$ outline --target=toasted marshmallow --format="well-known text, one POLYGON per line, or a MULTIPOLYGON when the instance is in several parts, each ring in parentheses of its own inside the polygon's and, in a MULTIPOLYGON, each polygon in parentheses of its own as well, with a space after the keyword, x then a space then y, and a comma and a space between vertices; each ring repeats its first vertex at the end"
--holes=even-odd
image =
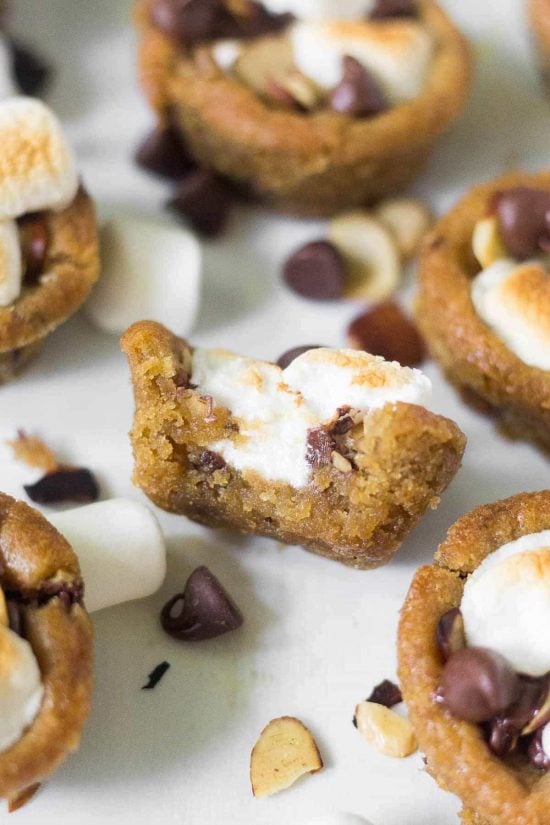
POLYGON ((488 556, 466 581, 461 607, 468 646, 487 647, 504 656, 517 671, 532 676, 541 676, 550 671, 550 648, 548 644, 548 629, 550 622, 550 529, 539 533, 526 535, 517 540, 504 545, 488 556))
POLYGON ((22 281, 22 255, 17 224, 12 220, 0 220, 0 307, 8 306, 20 296, 22 281))
POLYGON ((12 49, 6 39, 6 38, 0 35, 0 99, 11 97, 17 94, 17 88, 14 80, 13 69, 13 62, 12 49))
POLYGON ((0 751, 4 751, 20 739, 24 732, 32 723, 40 707, 44 692, 38 663, 29 643, 5 626, 0 626, 0 751))
POLYGON ((306 460, 308 430, 334 419, 339 408, 347 406, 354 408, 359 417, 376 408, 399 401, 422 405, 428 402, 431 390, 430 381, 422 373, 362 352, 322 348, 305 353, 291 363, 284 371, 275 365, 246 358, 221 350, 206 350, 198 348, 194 352, 192 382, 204 393, 211 396, 216 404, 228 408, 239 423, 239 435, 234 439, 225 439, 210 445, 210 449, 221 454, 227 463, 241 471, 254 471, 266 479, 285 482, 296 488, 306 486, 311 474, 311 467, 306 460))
POLYGON ((343 75, 343 58, 348 55, 359 61, 378 81, 391 102, 398 103, 414 98, 420 93, 427 80, 433 52, 433 40, 425 28, 415 21, 397 21, 390 24, 364 21, 360 22, 345 22, 340 21, 330 23, 298 22, 289 30, 295 62, 300 71, 323 89, 331 89, 337 86, 343 75))
POLYGON ((340 0, 336 2, 332 0, 262 0, 262 4, 271 14, 279 14, 292 13, 297 19, 310 20, 332 20, 336 18, 343 20, 355 20, 367 16, 374 8, 377 0, 340 0))
POLYGON ((50 109, 39 100, 25 97, 13 97, 0 102, 0 144, 2 148, 0 155, 0 218, 15 218, 27 213, 46 209, 61 210, 73 201, 78 189, 78 177, 73 157, 64 136, 60 123, 50 109))
POLYGON ((502 259, 480 272, 473 281, 471 289, 471 298, 478 315, 508 347, 515 355, 528 365, 550 371, 550 271, 539 262, 533 261, 521 264, 509 259, 502 259))
POLYGON ((125 602, 147 597, 158 590, 164 580, 166 572, 166 550, 162 531, 156 518, 149 508, 138 502, 119 498, 92 504, 56 514, 50 517, 50 521, 67 539, 78 556, 85 587, 85 600, 88 611, 92 612, 125 602))
POLYGON ((86 305, 86 314, 95 326, 105 332, 119 335, 133 322, 146 318, 160 322, 182 335, 188 335, 195 321, 199 304, 202 268, 202 255, 200 246, 195 236, 185 228, 134 217, 125 216, 107 220, 101 232, 102 277, 86 305))

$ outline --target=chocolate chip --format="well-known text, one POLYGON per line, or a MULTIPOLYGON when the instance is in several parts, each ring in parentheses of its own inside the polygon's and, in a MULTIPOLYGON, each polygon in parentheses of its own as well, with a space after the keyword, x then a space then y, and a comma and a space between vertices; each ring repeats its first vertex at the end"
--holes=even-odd
POLYGON ((519 737, 519 732, 510 719, 500 716, 490 722, 488 729, 488 745, 490 750, 501 759, 513 752, 517 745, 519 737))
POLYGON ((503 243, 510 254, 514 257, 521 259, 526 259, 536 254, 550 249, 550 192, 526 187, 518 187, 497 194, 493 202, 503 243))
POLYGON ((40 276, 44 271, 49 242, 49 229, 46 215, 42 213, 25 216, 19 222, 21 248, 25 271, 24 278, 27 285, 35 284, 40 276))
POLYGON ((217 37, 220 32, 220 26, 227 14, 222 0, 154 0, 150 7, 150 17, 153 24, 184 47, 188 47, 196 43, 217 37))
POLYGON ((342 297, 346 278, 346 267, 340 252, 330 243, 326 241, 316 241, 305 245, 293 253, 286 261, 283 271, 283 277, 286 284, 295 292, 304 297, 316 300, 332 300, 342 297))
POLYGON ((376 686, 366 701, 380 704, 388 708, 391 708, 403 701, 401 690, 396 684, 391 681, 386 679, 376 686))
POLYGON ((204 565, 194 571, 187 581, 184 592, 176 595, 163 607, 161 614, 161 623, 164 630, 173 637, 182 641, 199 641, 211 639, 236 629, 242 625, 243 617, 218 580, 204 565))
POLYGON ((281 31, 291 24, 294 19, 293 15, 288 13, 278 14, 272 14, 259 2, 248 2, 241 13, 231 13, 220 19, 218 23, 219 29, 219 36, 228 38, 247 39, 281 31))
POLYGON ((13 63, 13 71, 17 85, 23 94, 31 96, 39 96, 45 92, 52 76, 52 68, 43 58, 32 49, 21 43, 12 39, 11 43, 13 63))
POLYGON ((377 0, 376 4, 370 15, 370 19, 384 19, 396 17, 416 17, 418 13, 417 0, 377 0))
POLYGON ((354 424, 353 418, 349 415, 350 407, 338 408, 338 418, 330 427, 331 434, 336 435, 343 435, 350 431, 353 428, 354 424))
POLYGON ((48 473, 33 485, 24 485, 25 491, 32 501, 41 504, 55 504, 69 502, 89 503, 97 500, 99 496, 99 485, 90 470, 83 468, 67 468, 48 473))
POLYGON ((17 601, 13 599, 8 599, 6 602, 8 616, 9 628, 15 633, 20 636, 23 636, 23 626, 22 605, 17 601))
POLYGON ((540 728, 534 735, 528 747, 528 755, 529 759, 534 766, 542 770, 546 771, 550 770, 550 754, 547 754, 543 746, 543 738, 544 728, 540 728))
POLYGON ((227 222, 231 200, 231 194, 225 184, 215 173, 205 170, 197 170, 184 178, 178 185, 175 191, 174 196, 168 205, 183 217, 189 221, 193 228, 205 236, 212 237, 219 235, 223 230, 227 222))
MULTIPOLYGON (((516 747, 520 736, 528 732, 529 725, 534 723, 535 719, 543 707, 548 693, 548 678, 537 679, 520 675, 520 695, 517 701, 504 712, 493 719, 488 726, 488 743, 491 750, 498 756, 502 758, 512 752, 516 747)), ((541 718, 541 725, 545 720, 541 718)))
POLYGON ((195 163, 188 151, 181 135, 174 125, 157 126, 146 138, 137 150, 136 161, 139 166, 147 171, 164 178, 177 179, 185 175, 195 167, 195 163))
POLYGON ((226 463, 222 456, 210 450, 205 450, 200 453, 198 460, 197 468, 203 472, 208 473, 212 473, 225 467, 226 467, 226 463))
POLYGON ((387 102, 378 81, 362 64, 353 57, 345 56, 343 60, 343 76, 341 81, 332 91, 329 98, 330 105, 333 111, 357 117, 373 116, 387 109, 387 102))
POLYGON ((456 717, 465 721, 478 722, 488 721, 508 708, 519 698, 521 687, 519 677, 502 656, 484 648, 473 647, 462 649, 451 656, 444 667, 436 699, 444 705, 446 709, 456 717))
POLYGON ((348 343, 350 347, 384 357, 387 361, 397 361, 403 366, 415 367, 419 365, 425 360, 426 352, 423 340, 414 324, 396 303, 389 301, 378 305, 355 318, 348 328, 347 335, 348 343))
POLYGON ((324 427, 320 426, 308 430, 306 445, 306 461, 310 464, 312 468, 317 469, 330 463, 332 454, 336 447, 335 441, 324 427))
POLYGON ((305 345, 288 350, 280 356, 276 363, 281 369, 285 369, 288 366, 301 355, 313 349, 321 348, 321 345, 305 345))
POLYGON ((143 685, 142 690, 151 690, 155 688, 161 680, 166 673, 170 667, 170 663, 163 661, 156 666, 150 674, 149 672, 147 684, 143 685))
POLYGON ((438 647, 444 662, 448 660, 451 655, 464 648, 466 644, 463 618, 460 609, 456 608, 450 610, 442 616, 438 623, 436 634, 438 647))

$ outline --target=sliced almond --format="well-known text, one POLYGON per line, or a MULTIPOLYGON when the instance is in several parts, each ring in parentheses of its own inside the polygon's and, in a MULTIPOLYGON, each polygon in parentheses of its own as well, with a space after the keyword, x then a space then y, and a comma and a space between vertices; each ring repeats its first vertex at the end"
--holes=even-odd
POLYGON ((242 52, 233 66, 234 73, 241 82, 248 86, 260 95, 264 95, 268 89, 271 81, 281 86, 285 78, 294 71, 294 66, 292 50, 289 40, 281 36, 260 38, 244 45, 242 52))
POLYGON ((347 282, 344 295, 350 299, 382 300, 392 294, 399 285, 401 274, 400 254, 396 242, 388 229, 365 211, 354 211, 338 216, 330 222, 328 237, 343 257, 347 267, 347 282))
POLYGON ((252 751, 250 767, 250 776, 254 797, 270 796, 288 788, 306 773, 313 773, 322 769, 323 762, 312 734, 300 720, 292 717, 282 717, 273 720, 265 727, 252 751))
POLYGON ((355 719, 360 735, 380 752, 388 756, 399 758, 403 758, 412 754, 419 748, 411 722, 385 706, 372 702, 365 701, 356 706, 355 719))
POLYGON ((529 735, 539 728, 550 722, 550 686, 544 700, 540 707, 537 710, 532 720, 522 729, 521 734, 522 736, 529 735))
POLYGON ((295 70, 287 74, 281 81, 281 85, 300 106, 307 110, 312 110, 317 106, 320 100, 319 90, 312 81, 300 72, 295 70))
POLYGON ((501 238, 496 217, 490 216, 477 222, 474 228, 472 242, 474 254, 479 263, 484 269, 488 267, 498 260, 509 257, 508 253, 501 238))
POLYGON ((334 467, 341 472, 345 474, 352 473, 353 467, 350 461, 337 451, 333 451, 331 455, 331 460, 334 467))
POLYGON ((411 258, 418 250, 423 238, 433 223, 433 216, 424 204, 418 200, 406 198, 395 198, 383 202, 375 209, 375 216, 391 231, 394 236, 401 254, 405 258, 411 258))

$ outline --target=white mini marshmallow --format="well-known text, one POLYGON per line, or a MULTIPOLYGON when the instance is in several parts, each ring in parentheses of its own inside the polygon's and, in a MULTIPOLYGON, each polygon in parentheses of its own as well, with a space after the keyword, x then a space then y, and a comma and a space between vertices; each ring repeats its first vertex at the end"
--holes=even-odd
POLYGON ((376 4, 376 0, 262 0, 262 5, 273 14, 279 14, 292 13, 297 19, 312 20, 332 20, 336 19, 347 20, 353 20, 365 17, 373 10, 376 4))
POLYGON ((0 99, 11 97, 17 95, 17 88, 14 80, 13 69, 13 51, 10 45, 4 36, 0 35, 0 99))
POLYGON ((108 220, 101 231, 102 276, 86 306, 87 317, 102 331, 119 335, 135 321, 146 319, 162 323, 181 335, 187 335, 194 324, 199 305, 202 262, 201 247, 193 234, 184 228, 131 217, 121 217, 108 220))
POLYGON ((241 54, 243 49, 242 44, 237 40, 228 39, 216 42, 212 48, 212 55, 219 68, 225 71, 229 71, 233 66, 241 54))
POLYGON ((334 814, 322 816, 300 823, 300 825, 372 825, 372 823, 361 816, 355 814, 345 813, 337 813, 334 814))
POLYGON ((501 259, 479 273, 472 282, 471 297, 477 313, 514 354, 526 364, 546 371, 550 370, 550 271, 536 261, 521 264, 511 259, 501 259))
POLYGON ((23 270, 21 248, 18 229, 16 222, 12 220, 0 220, 0 307, 8 306, 20 296, 23 270))
POLYGON ((77 172, 72 153, 65 139, 60 123, 51 110, 39 100, 25 97, 13 97, 0 101, 0 218, 14 218, 27 213, 46 209, 59 210, 64 208, 74 200, 79 185, 77 172))
POLYGON ((300 71, 324 89, 332 89, 341 81, 343 72, 343 58, 348 55, 359 61, 379 82, 391 102, 398 103, 414 98, 420 93, 427 80, 433 52, 433 40, 425 28, 414 21, 398 21, 390 25, 364 21, 360 22, 336 22, 330 23, 300 22, 291 27, 290 34, 295 62, 300 71))
POLYGON ((550 647, 548 643, 548 628, 550 624, 550 529, 539 533, 526 535, 501 547, 489 555, 484 561, 467 579, 461 606, 468 645, 486 647, 502 654, 518 672, 540 677, 550 671, 550 647))
POLYGON ((4 751, 19 740, 38 712, 43 698, 43 688, 39 666, 29 642, 22 638, 5 626, 0 626, 0 751, 4 751))
POLYGON ((275 365, 239 356, 223 350, 209 350, 198 348, 194 351, 192 382, 204 393, 211 396, 216 404, 227 408, 239 422, 239 436, 235 439, 225 439, 210 445, 210 449, 221 454, 227 463, 239 470, 254 471, 266 479, 285 482, 296 488, 305 487, 311 475, 311 468, 306 459, 308 430, 332 420, 340 407, 349 406, 363 416, 370 410, 400 401, 422 405, 428 402, 431 392, 431 383, 420 371, 408 369, 363 352, 322 348, 305 353, 290 364, 284 371, 275 365))
POLYGON ((166 550, 162 531, 156 518, 149 508, 137 502, 120 498, 96 503, 50 516, 50 521, 67 539, 78 556, 85 587, 85 602, 87 609, 91 612, 129 601, 144 598, 157 591, 163 582, 166 574, 166 550))

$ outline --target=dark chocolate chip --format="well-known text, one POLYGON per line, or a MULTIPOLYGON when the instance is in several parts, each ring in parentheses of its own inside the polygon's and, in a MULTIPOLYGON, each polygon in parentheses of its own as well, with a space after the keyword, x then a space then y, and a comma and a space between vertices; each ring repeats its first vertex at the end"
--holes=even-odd
POLYGON ((337 448, 334 440, 325 427, 319 426, 308 430, 306 445, 306 461, 310 464, 312 468, 317 469, 330 463, 332 452, 337 448))
POLYGON ((442 673, 440 685, 436 697, 452 715, 460 719, 473 722, 483 722, 488 721, 508 708, 520 697, 521 685, 519 677, 502 656, 485 648, 472 647, 463 649, 453 654, 446 663, 442 673))
POLYGON ((31 48, 18 41, 11 40, 13 71, 17 85, 23 94, 31 96, 40 96, 46 91, 53 73, 50 65, 38 54, 31 48))
POLYGON ((493 753, 501 759, 513 752, 517 745, 519 738, 519 732, 512 722, 504 716, 498 716, 488 724, 488 738, 487 742, 490 749, 493 753))
POLYGON ((6 604, 8 616, 9 628, 15 633, 20 636, 23 636, 23 624, 22 607, 21 603, 13 599, 7 599, 6 604))
POLYGON ((173 637, 182 641, 199 641, 211 639, 234 630, 241 626, 243 617, 218 580, 204 565, 194 571, 187 581, 184 592, 176 595, 166 603, 161 613, 161 623, 164 630, 173 637))
POLYGON ((466 644, 463 618, 460 609, 454 608, 443 615, 439 620, 436 633, 438 647, 444 662, 448 660, 451 655, 464 648, 466 644))
POLYGON ((545 750, 543 746, 543 739, 544 727, 539 729, 538 729, 531 739, 528 749, 528 755, 529 759, 534 766, 542 770, 546 771, 550 770, 550 755, 545 750))
POLYGON ((350 431, 354 427, 354 422, 352 418, 349 414, 350 408, 348 407, 338 408, 338 418, 330 427, 331 434, 336 435, 343 435, 350 431))
POLYGON ((20 236, 22 256, 25 269, 24 274, 25 284, 30 285, 35 284, 40 276, 44 271, 49 242, 49 229, 46 214, 41 213, 26 216, 19 221, 20 236))
POLYGON ((398 17, 416 17, 418 13, 417 0, 377 0, 376 4, 370 15, 370 19, 384 19, 398 17))
POLYGON ((212 39, 220 35, 220 24, 228 14, 221 0, 154 0, 150 7, 150 14, 151 22, 159 29, 185 47, 189 47, 195 43, 212 39))
POLYGON ((161 680, 170 667, 170 663, 164 661, 159 663, 148 676, 148 681, 144 686, 143 684, 142 690, 151 690, 155 688, 161 680))
POLYGON ((284 369, 292 363, 296 359, 303 354, 313 349, 321 348, 321 345, 303 345, 305 346, 296 347, 288 350, 280 356, 276 363, 282 369, 284 369))
POLYGON ((347 335, 348 343, 350 347, 384 357, 387 361, 397 361, 403 366, 416 367, 424 361, 426 354, 424 342, 412 320, 393 302, 389 301, 378 305, 355 318, 348 328, 347 335))
POLYGON ((34 484, 24 486, 25 491, 32 501, 41 504, 54 504, 68 502, 74 502, 87 503, 96 501, 99 496, 99 485, 90 470, 83 468, 68 468, 57 470, 47 474, 34 484))
POLYGON ((207 473, 212 473, 225 467, 226 467, 226 463, 222 456, 215 452, 208 450, 204 450, 199 455, 197 467, 200 471, 207 473))
POLYGON ((263 35, 282 31, 293 22, 294 18, 292 14, 287 13, 279 14, 272 14, 260 2, 248 2, 244 13, 240 14, 233 13, 227 16, 224 21, 220 19, 220 28, 225 30, 220 32, 220 36, 234 38, 254 38, 263 35))
POLYGON ((374 688, 372 692, 366 701, 380 704, 388 708, 391 708, 403 701, 401 690, 396 684, 389 680, 384 680, 374 688))
POLYGON ((517 701, 504 712, 493 719, 488 726, 488 743, 491 750, 498 756, 502 758, 512 752, 516 747, 520 736, 532 731, 527 728, 532 725, 534 730, 538 727, 536 719, 540 714, 540 724, 545 724, 545 715, 543 710, 548 693, 549 681, 547 677, 538 679, 524 676, 520 676, 521 693, 517 701))
POLYGON ((345 56, 343 60, 343 73, 342 80, 331 92, 329 100, 332 110, 343 114, 347 114, 356 117, 364 117, 373 116, 382 112, 387 109, 387 102, 378 81, 362 64, 353 57, 345 56))
POLYGON ((223 230, 227 222, 231 200, 231 194, 228 188, 220 178, 213 172, 200 169, 186 176, 178 185, 172 198, 168 205, 180 215, 189 221, 193 228, 205 236, 212 237, 219 235, 223 230))
POLYGON ((283 277, 287 285, 295 292, 304 297, 317 300, 332 300, 342 297, 346 278, 346 267, 343 259, 337 248, 327 241, 316 241, 305 245, 293 253, 287 260, 284 266, 283 277))
POLYGON ((173 125, 157 126, 146 138, 137 150, 136 161, 139 166, 147 171, 164 178, 177 179, 182 177, 194 169, 196 165, 189 153, 179 132, 173 125))
POLYGON ((519 259, 526 259, 542 251, 546 251, 550 245, 550 192, 543 190, 526 187, 518 187, 497 194, 492 202, 495 210, 503 243, 510 254, 519 259))

